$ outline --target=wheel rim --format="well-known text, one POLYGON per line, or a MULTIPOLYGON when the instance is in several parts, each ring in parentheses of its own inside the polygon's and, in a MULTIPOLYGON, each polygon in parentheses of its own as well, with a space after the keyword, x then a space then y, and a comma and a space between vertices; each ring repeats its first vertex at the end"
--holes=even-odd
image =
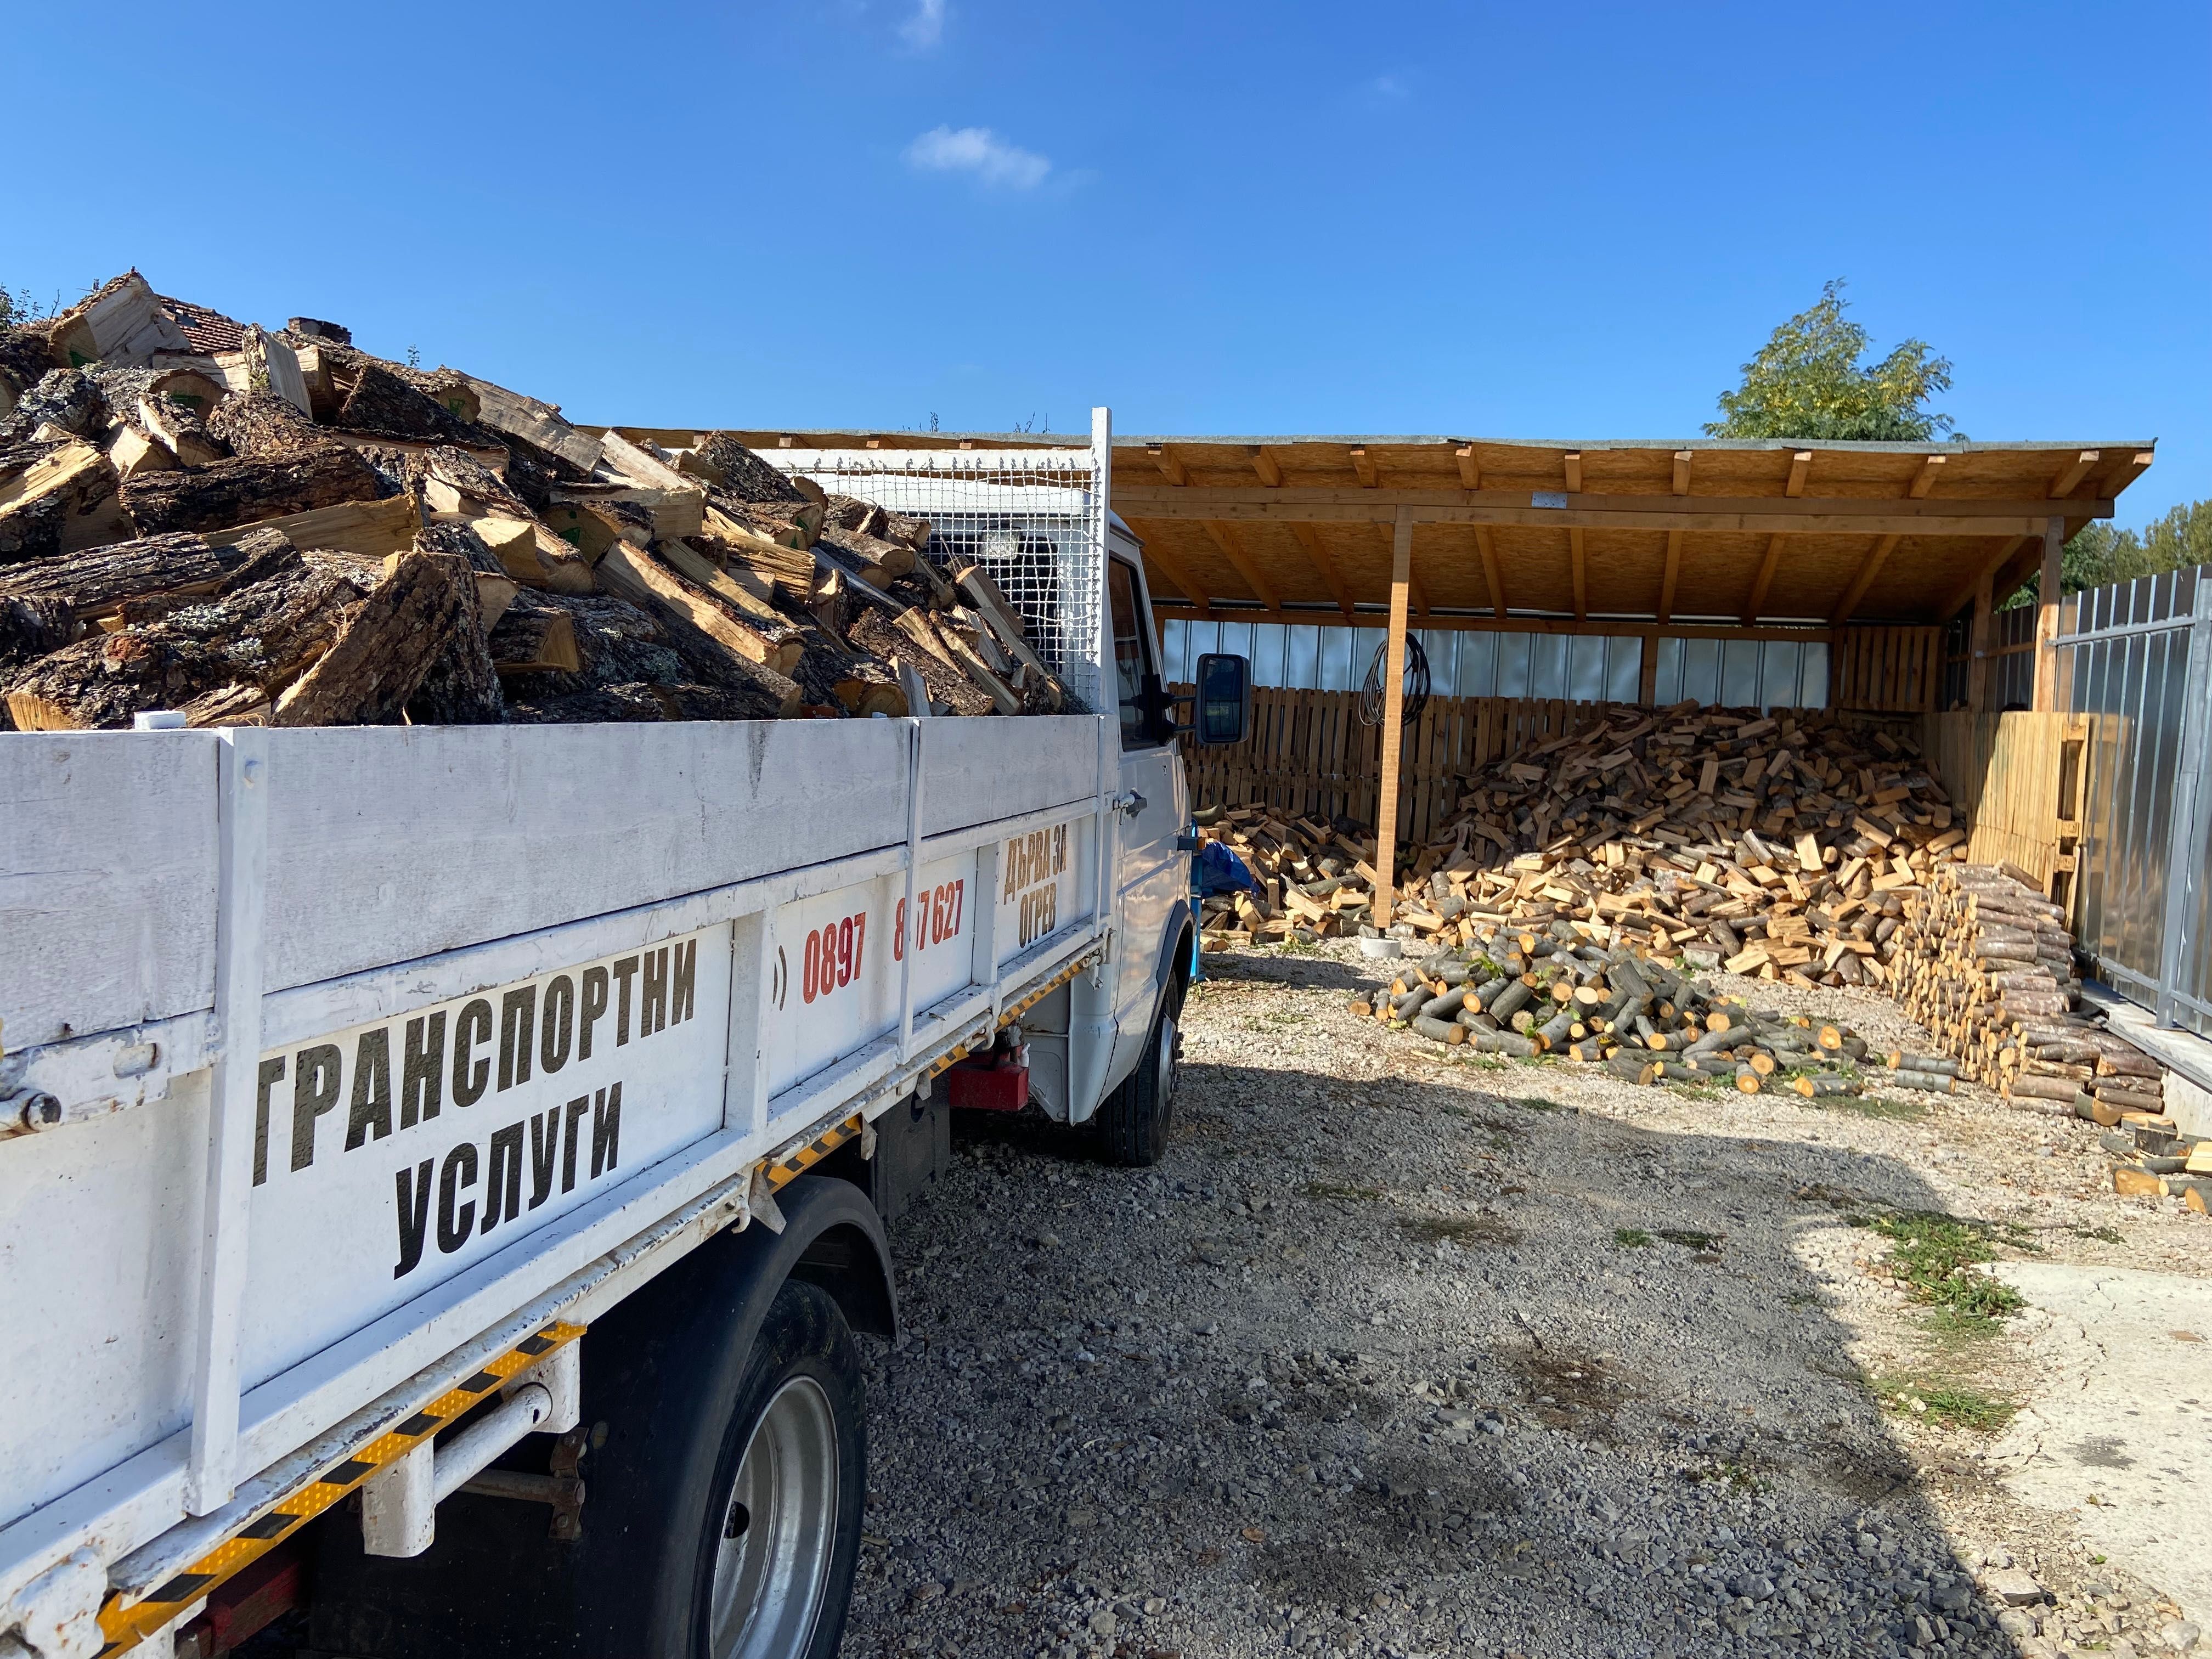
POLYGON ((1159 1112, 1164 1119, 1171 1098, 1178 1060, 1179 1033, 1174 1018, 1163 1014, 1161 1039, 1156 1082, 1159 1112))
POLYGON ((825 1391, 810 1377, 788 1380, 770 1400, 751 1434, 725 1506, 712 1583, 708 1654, 711 1659, 784 1659, 806 1651, 826 1598, 839 1511, 837 1443, 834 1413, 825 1391))

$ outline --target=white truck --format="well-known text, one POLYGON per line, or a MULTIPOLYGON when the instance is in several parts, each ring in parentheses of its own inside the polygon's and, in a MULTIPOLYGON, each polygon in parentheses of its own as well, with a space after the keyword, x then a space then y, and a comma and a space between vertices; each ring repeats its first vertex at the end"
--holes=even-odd
MULTIPOLYGON (((40 733, 0 735, 0 1656, 228 1652, 281 1613, 304 1608, 313 1650, 371 1658, 498 1653, 763 1659, 832 1653, 842 1632, 866 1489, 858 1332, 894 1332, 884 1224, 940 1169, 959 1092, 1096 1128, 1114 1160, 1150 1163, 1166 1137, 1192 933, 1186 793, 1136 545, 1109 510, 1109 422, 1099 410, 1090 443, 1058 450, 775 453, 786 469, 933 519, 941 539, 982 557, 1088 714, 728 724, 40 733)), ((1249 711, 1240 659, 1218 659, 1200 719, 1231 738, 1249 711)))

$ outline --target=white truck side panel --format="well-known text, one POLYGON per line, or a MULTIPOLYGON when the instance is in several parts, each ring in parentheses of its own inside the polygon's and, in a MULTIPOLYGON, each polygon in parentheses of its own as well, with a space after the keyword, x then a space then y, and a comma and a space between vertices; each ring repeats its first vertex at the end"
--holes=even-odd
POLYGON ((902 722, 872 720, 527 727, 441 727, 282 732, 272 760, 266 986, 272 991, 834 859, 901 838, 908 736, 902 722))
POLYGON ((0 1227, 0 1283, 6 1284, 3 1373, 29 1396, 0 1419, 0 1528, 16 1519, 46 1495, 69 1490, 185 1425, 192 1352, 190 1315, 198 1277, 209 1088, 202 1071, 157 1105, 98 1119, 61 1132, 0 1143, 6 1224, 0 1227))
MULTIPOLYGON (((1066 720, 267 732, 268 869, 257 1137, 261 1175, 235 1220, 246 1227, 238 1476, 269 1467, 830 1114, 902 1085, 902 1068, 990 1026, 1000 973, 1041 973, 1093 937, 1103 722, 1066 720), (917 1048, 899 1053, 908 777, 917 740, 924 778, 911 995, 917 1048), (848 963, 842 923, 862 916, 848 963)), ((0 1596, 80 1539, 113 1556, 179 1519, 204 1228, 218 831, 215 739, 192 733, 14 734, 0 744, 0 788, 32 805, 0 820, 1 1008, 9 1066, 64 1097, 60 1127, 0 1140, 0 1282, 11 1285, 0 1375, 15 1405, 0 1420, 0 1596), (90 1067, 35 1044, 104 1031, 90 1067)))
POLYGON ((0 1003, 0 1041, 10 1051, 211 1005, 214 976, 216 848, 215 737, 204 732, 170 733, 171 743, 149 744, 134 733, 10 734, 0 745, 0 941, 4 941, 9 993, 0 1003))

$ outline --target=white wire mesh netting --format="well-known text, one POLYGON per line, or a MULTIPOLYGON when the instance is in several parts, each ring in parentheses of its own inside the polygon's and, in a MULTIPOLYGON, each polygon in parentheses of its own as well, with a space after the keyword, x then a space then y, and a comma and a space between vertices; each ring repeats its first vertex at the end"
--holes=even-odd
POLYGON ((1101 469, 1094 449, 1085 447, 983 451, 951 449, 769 451, 763 456, 786 472, 805 474, 830 492, 847 495, 930 523, 933 532, 927 555, 941 568, 972 561, 979 564, 1019 613, 1030 647, 1066 685, 1084 712, 1104 708, 1101 660, 1107 502, 1096 483, 1101 469))

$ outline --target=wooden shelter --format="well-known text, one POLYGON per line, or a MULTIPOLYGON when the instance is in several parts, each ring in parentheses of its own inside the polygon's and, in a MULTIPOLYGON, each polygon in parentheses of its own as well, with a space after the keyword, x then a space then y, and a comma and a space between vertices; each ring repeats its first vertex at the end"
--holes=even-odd
MULTIPOLYGON (((1160 616, 1308 623, 1388 622, 1379 839, 1382 904, 1388 906, 1397 804, 1399 709, 1407 627, 1644 637, 1642 701, 1650 702, 1659 637, 1826 641, 1839 705, 1933 713, 1945 623, 1973 607, 1965 707, 1978 713, 1987 700, 1993 602, 2040 568, 2045 599, 2034 638, 2036 709, 2054 708, 2057 578, 2063 544, 2091 520, 2112 516, 2117 496, 2153 462, 2151 442, 1893 444, 1730 440, 1559 441, 1349 435, 1273 437, 1115 437, 1112 505, 1141 539, 1160 616)), ((1005 448, 1051 444, 1040 434, 762 431, 736 434, 752 447, 1005 448)))

